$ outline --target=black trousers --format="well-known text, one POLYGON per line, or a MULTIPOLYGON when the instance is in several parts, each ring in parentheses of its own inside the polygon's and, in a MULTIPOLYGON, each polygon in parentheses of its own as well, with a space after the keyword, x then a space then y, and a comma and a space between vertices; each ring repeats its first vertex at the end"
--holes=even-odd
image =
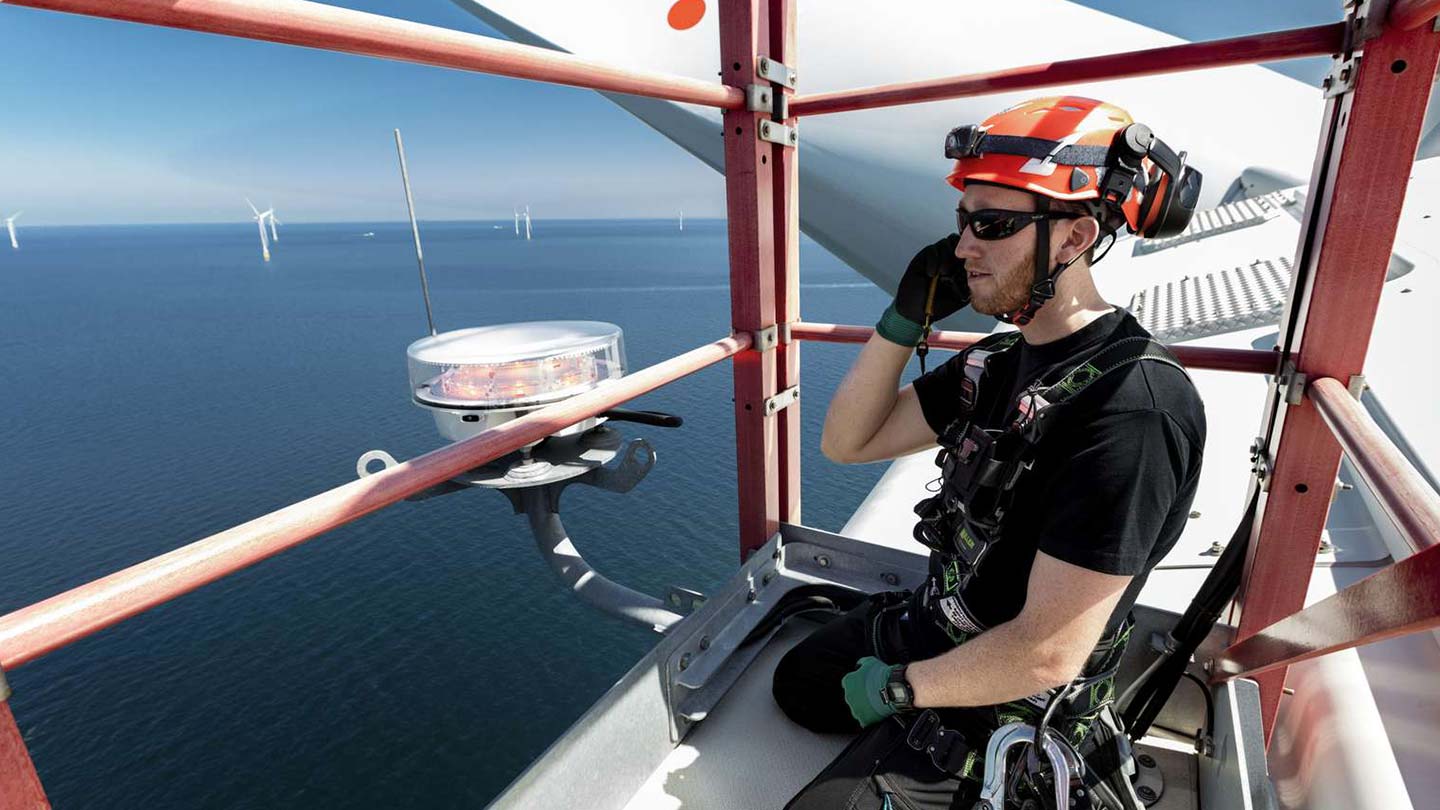
MULTIPOLYGON (((905 663, 938 655, 954 645, 915 621, 909 613, 909 592, 881 593, 817 629, 785 655, 775 670, 772 689, 776 702, 794 722, 820 733, 854 733, 860 730, 845 702, 840 679, 855 669, 858 659, 871 654, 887 663, 905 663)), ((787 810, 879 810, 902 807, 937 810, 971 806, 979 784, 937 769, 927 755, 904 744, 913 716, 892 717, 865 730, 799 794, 786 805, 787 810)), ((947 724, 962 719, 954 716, 967 710, 944 710, 947 724)))
POLYGON ((819 628, 789 651, 777 665, 771 688, 776 702, 792 720, 810 730, 822 733, 846 733, 860 730, 845 702, 841 679, 856 668, 858 659, 871 655, 889 664, 900 664, 940 655, 951 645, 920 624, 910 614, 910 595, 909 591, 876 593, 869 600, 819 628))

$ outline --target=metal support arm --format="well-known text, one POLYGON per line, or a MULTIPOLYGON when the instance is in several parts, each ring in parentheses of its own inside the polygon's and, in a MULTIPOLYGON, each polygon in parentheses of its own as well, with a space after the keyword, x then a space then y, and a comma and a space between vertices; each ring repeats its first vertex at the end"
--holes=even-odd
POLYGON ((517 510, 526 513, 539 552, 562 582, 581 600, 609 614, 644 625, 662 633, 667 631, 684 617, 666 608, 663 601, 615 582, 596 572, 584 559, 569 536, 557 511, 561 491, 571 483, 583 483, 617 493, 629 491, 646 475, 655 462, 654 450, 641 439, 630 444, 620 465, 614 468, 599 467, 577 478, 534 487, 503 491, 511 498, 517 510))

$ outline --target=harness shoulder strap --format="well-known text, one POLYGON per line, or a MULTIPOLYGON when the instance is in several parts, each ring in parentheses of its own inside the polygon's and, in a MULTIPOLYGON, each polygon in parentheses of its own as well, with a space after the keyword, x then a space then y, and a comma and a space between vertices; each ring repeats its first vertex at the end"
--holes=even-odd
POLYGON ((1073 367, 1054 384, 1043 387, 1033 384, 1022 392, 1016 405, 1017 413, 1016 426, 1022 429, 1038 424, 1038 415, 1043 410, 1069 401, 1107 375, 1137 362, 1153 361, 1174 367, 1188 378, 1188 373, 1184 367, 1163 344, 1148 337, 1135 336, 1115 341, 1073 367))
POLYGON ((1186 370, 1164 345, 1148 337, 1136 336, 1116 341, 1073 368, 1057 382, 1041 392, 1049 404, 1058 404, 1073 397, 1109 373, 1139 361, 1150 360, 1170 365, 1188 376, 1186 370))

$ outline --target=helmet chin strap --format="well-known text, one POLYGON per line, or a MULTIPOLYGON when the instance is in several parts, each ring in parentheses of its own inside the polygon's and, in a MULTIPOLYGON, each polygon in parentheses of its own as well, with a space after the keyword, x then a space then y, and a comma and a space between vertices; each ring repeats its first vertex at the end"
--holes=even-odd
MULTIPOLYGON (((1054 264, 1053 271, 1049 264, 1050 230, 1048 219, 1036 223, 1036 248, 1034 264, 1034 281, 1031 288, 1029 301, 1019 309, 996 315, 997 320, 1023 327, 1030 323, 1043 305, 1055 296, 1055 284, 1061 273, 1079 258, 1079 254, 1067 262, 1054 264)), ((1035 194, 1037 213, 1047 213, 1050 209, 1049 198, 1035 194)))

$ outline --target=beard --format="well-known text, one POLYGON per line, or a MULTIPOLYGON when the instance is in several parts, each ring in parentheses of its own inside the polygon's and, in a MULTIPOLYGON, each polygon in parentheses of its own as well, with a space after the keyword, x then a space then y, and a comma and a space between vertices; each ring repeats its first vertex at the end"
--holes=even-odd
POLYGON ((979 288, 972 287, 970 307, 978 313, 995 316, 1019 310, 1029 302, 1034 279, 1035 252, 1033 246, 1023 258, 1010 267, 993 270, 990 278, 982 282, 979 288))

